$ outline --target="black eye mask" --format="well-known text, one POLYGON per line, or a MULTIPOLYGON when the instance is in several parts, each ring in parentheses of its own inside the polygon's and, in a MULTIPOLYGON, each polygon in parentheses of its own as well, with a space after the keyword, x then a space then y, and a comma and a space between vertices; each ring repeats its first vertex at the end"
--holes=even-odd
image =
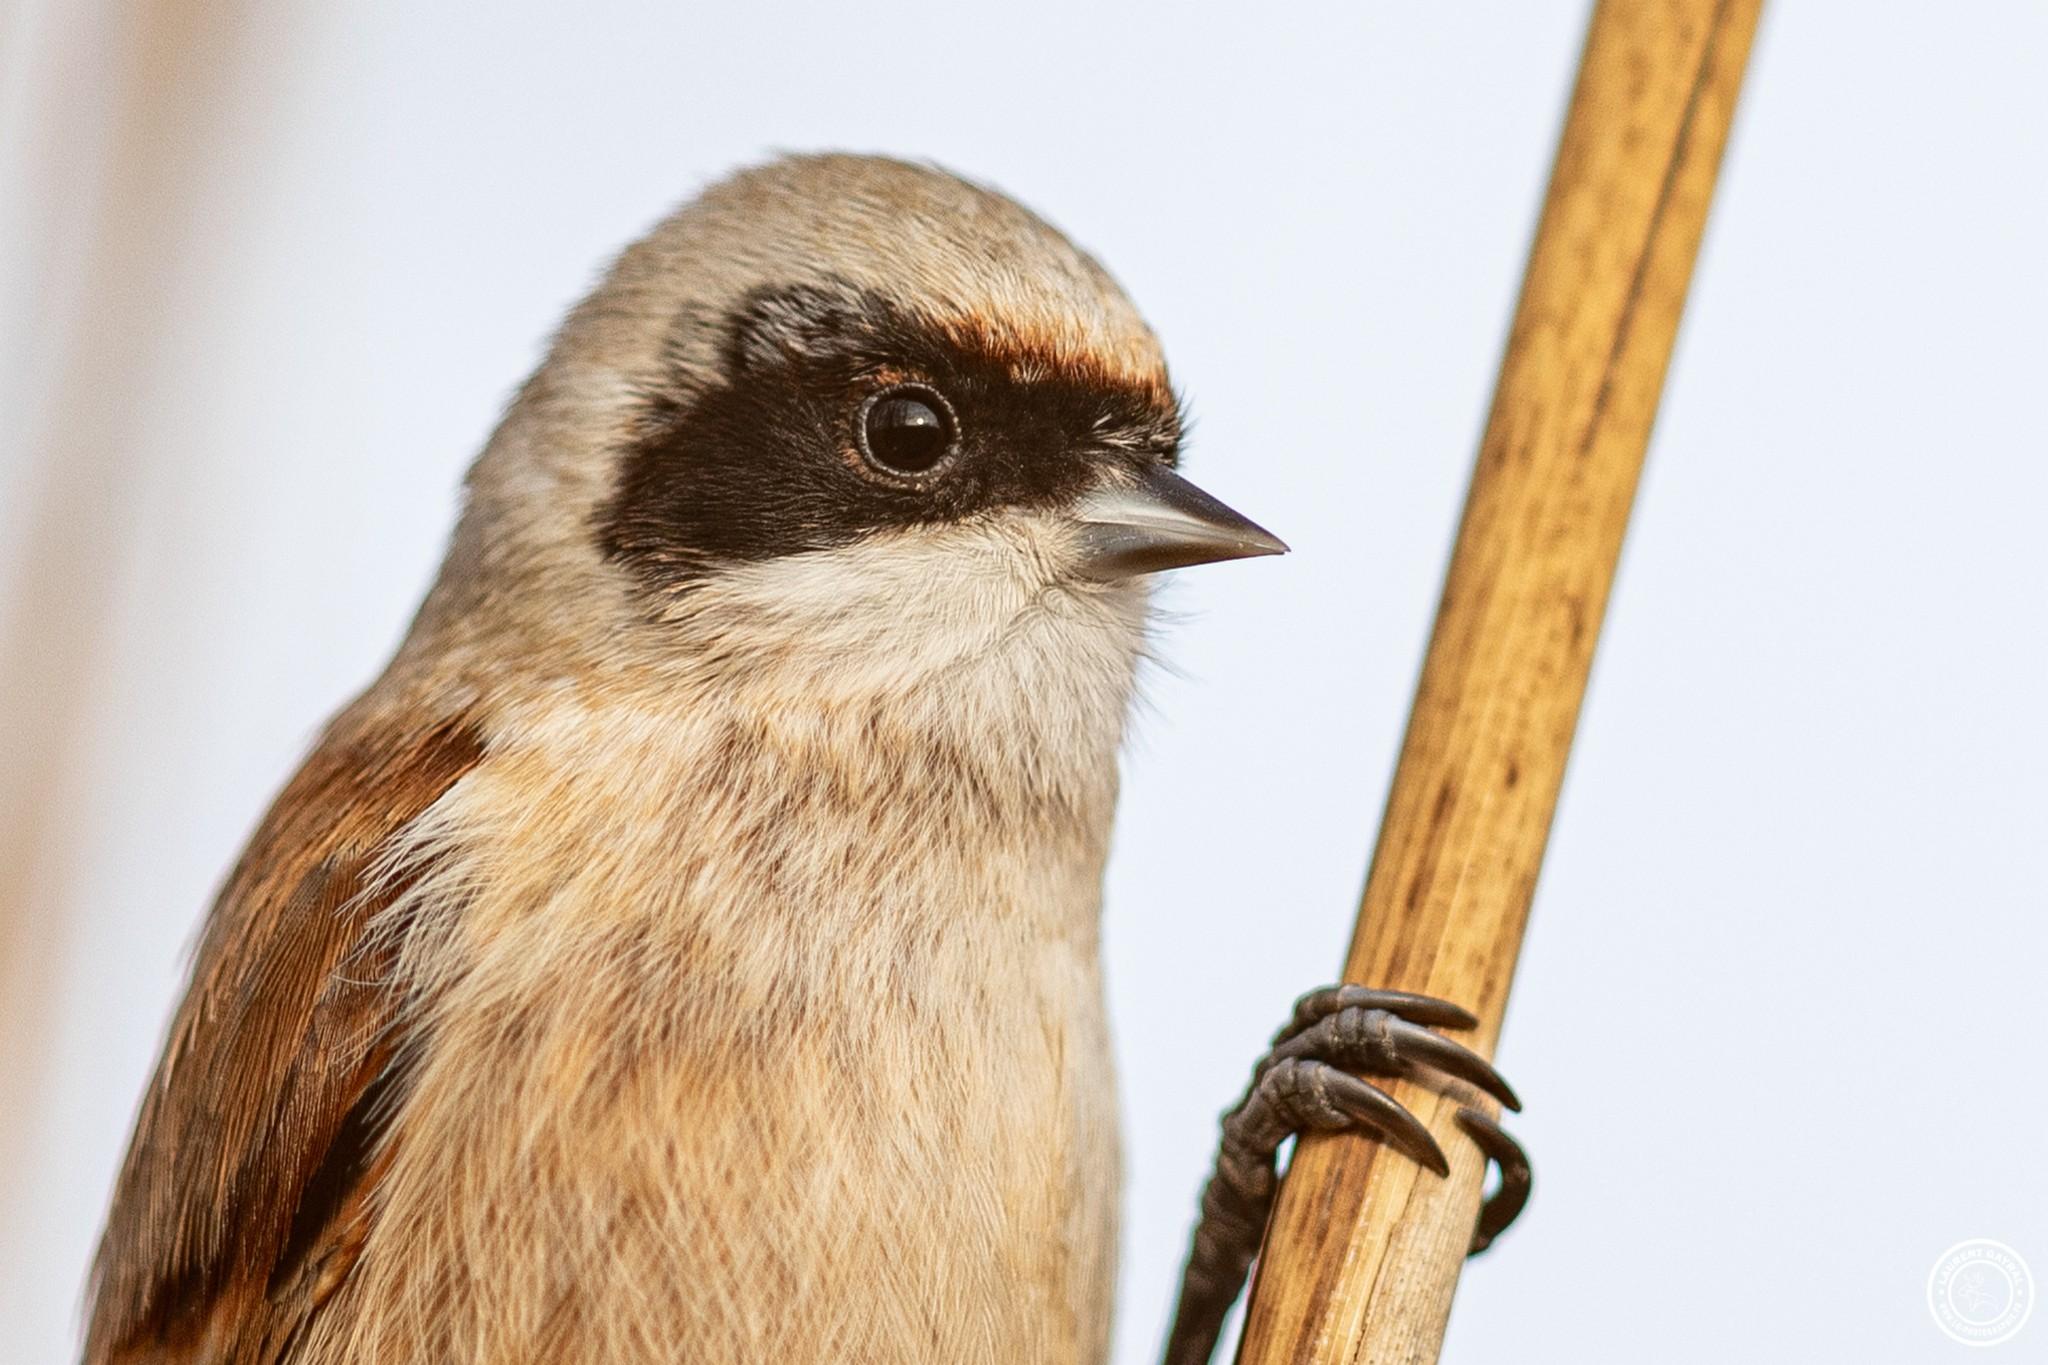
POLYGON ((1180 415, 1164 387, 1132 383, 1042 357, 1000 351, 897 308, 873 293, 839 285, 756 290, 723 320, 719 378, 689 395, 680 380, 648 401, 640 437, 622 453, 615 495, 598 511, 597 536, 603 551, 656 591, 677 591, 721 565, 841 547, 879 530, 960 521, 1003 508, 1061 506, 1097 481, 1107 463, 1174 464, 1181 431, 1180 415))

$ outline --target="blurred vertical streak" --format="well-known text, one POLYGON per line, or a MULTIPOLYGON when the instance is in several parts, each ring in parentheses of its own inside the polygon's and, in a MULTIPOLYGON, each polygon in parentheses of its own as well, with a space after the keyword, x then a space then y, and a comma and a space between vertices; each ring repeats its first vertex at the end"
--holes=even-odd
POLYGON ((35 1123, 50 1050, 54 990, 67 933, 63 869, 88 856, 93 832, 81 827, 80 761, 96 734, 93 706, 112 643, 107 633, 126 576, 143 487, 137 449, 148 418, 128 402, 176 335, 168 285, 193 227, 193 175, 217 138, 232 73, 239 4, 231 0, 160 0, 138 4, 55 0, 20 8, 9 25, 0 196, 11 204, 0 221, 5 340, 0 396, 7 409, 0 477, 8 505, 0 523, 0 874, 0 1124, 0 1208, 32 1174, 20 1156, 35 1123))

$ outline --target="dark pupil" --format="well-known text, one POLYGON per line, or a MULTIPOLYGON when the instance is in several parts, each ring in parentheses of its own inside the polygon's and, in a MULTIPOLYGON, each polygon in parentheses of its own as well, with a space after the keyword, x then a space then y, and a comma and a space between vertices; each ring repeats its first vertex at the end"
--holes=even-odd
POLYGON ((898 396, 876 402, 867 415, 866 439, 869 452, 875 461, 896 472, 921 473, 930 470, 946 454, 950 441, 944 418, 930 405, 914 397, 898 396))

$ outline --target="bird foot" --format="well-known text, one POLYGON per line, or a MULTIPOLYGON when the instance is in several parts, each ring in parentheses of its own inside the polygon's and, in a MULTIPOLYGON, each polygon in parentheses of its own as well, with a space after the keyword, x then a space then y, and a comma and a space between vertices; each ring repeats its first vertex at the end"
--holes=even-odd
MULTIPOLYGON (((1441 1176, 1450 1169, 1441 1147, 1423 1124, 1384 1091, 1360 1076, 1407 1077, 1429 1070, 1466 1082, 1513 1111, 1521 1107, 1512 1090, 1487 1061, 1430 1029, 1472 1029, 1477 1019, 1457 1005, 1423 995, 1342 984, 1304 995, 1254 1072, 1244 1099, 1225 1116, 1213 1175, 1205 1188, 1166 1354, 1166 1365, 1205 1365, 1260 1246, 1277 1184, 1276 1153, 1288 1138, 1303 1132, 1357 1131, 1384 1142, 1441 1176)), ((1487 1115, 1470 1107, 1459 1109, 1455 1120, 1501 1170, 1500 1186, 1481 1208, 1468 1254, 1480 1252, 1520 1213, 1532 1188, 1529 1163, 1520 1146, 1487 1115)))

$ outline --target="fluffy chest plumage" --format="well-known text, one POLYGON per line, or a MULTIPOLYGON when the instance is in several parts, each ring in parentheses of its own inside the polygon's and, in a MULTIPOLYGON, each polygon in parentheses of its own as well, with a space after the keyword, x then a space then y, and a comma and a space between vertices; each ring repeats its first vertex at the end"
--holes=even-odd
POLYGON ((416 836, 433 869, 393 909, 411 919, 400 969, 424 1012, 412 1086, 396 1122, 375 1234, 321 1333, 336 1358, 1092 1361, 1105 1350, 1114 1253, 1117 1140, 1095 928, 1114 784, 1113 737, 1075 735, 1070 754, 1034 744, 1035 765, 1019 769, 1000 744, 965 747, 873 708, 792 718, 598 708, 523 726, 439 805, 416 836))

